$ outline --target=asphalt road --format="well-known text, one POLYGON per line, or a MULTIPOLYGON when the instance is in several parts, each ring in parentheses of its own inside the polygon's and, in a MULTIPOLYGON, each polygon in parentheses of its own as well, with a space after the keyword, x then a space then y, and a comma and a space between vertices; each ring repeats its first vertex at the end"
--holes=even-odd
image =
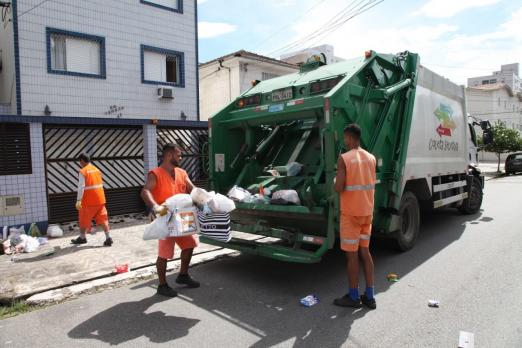
POLYGON ((347 291, 343 254, 333 251, 321 264, 311 265, 291 264, 245 255, 220 260, 194 268, 191 273, 204 283, 201 289, 181 289, 179 298, 167 300, 154 295, 155 282, 146 282, 92 295, 0 322, 0 347, 95 347, 113 345, 140 347, 159 345, 181 347, 433 347, 457 347, 460 331, 473 332, 476 347, 522 347, 522 229, 522 176, 488 180, 482 212, 473 217, 462 216, 451 209, 423 217, 422 234, 415 249, 406 253, 395 253, 387 242, 378 241, 373 244, 376 268, 376 283, 378 307, 376 311, 341 309, 330 304, 333 299, 347 291), (311 309, 299 305, 299 298, 311 293, 316 294, 322 301, 311 309), (390 271, 401 276, 398 283, 387 283, 386 276, 390 271), (440 300, 440 308, 429 308, 426 303, 431 299, 440 300))

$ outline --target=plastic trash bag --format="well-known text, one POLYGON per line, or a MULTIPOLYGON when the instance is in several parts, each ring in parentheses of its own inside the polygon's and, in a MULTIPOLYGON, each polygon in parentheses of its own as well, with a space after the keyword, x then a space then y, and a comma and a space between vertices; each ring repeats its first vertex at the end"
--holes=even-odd
POLYGON ((169 211, 174 212, 177 210, 181 210, 191 208, 193 207, 193 202, 190 194, 177 194, 167 199, 164 204, 168 209, 169 211))
POLYGON ((298 193, 294 190, 281 190, 273 193, 271 203, 274 204, 292 204, 299 205, 301 204, 298 193))
POLYGON ((227 243, 232 238, 230 224, 230 214, 226 213, 218 213, 206 214, 202 211, 198 211, 198 220, 200 228, 200 235, 219 241, 227 243))
POLYGON ((63 231, 58 225, 52 224, 48 226, 46 235, 51 238, 56 238, 63 237, 64 232, 63 231))
POLYGON ((208 202, 208 206, 212 211, 214 213, 229 213, 235 209, 235 205, 234 201, 233 201, 227 197, 218 193, 214 195, 212 199, 208 202))
POLYGON ((290 162, 292 163, 288 163, 285 167, 286 167, 287 176, 296 176, 301 172, 303 165, 297 162, 290 162))
POLYGON ((199 188, 194 188, 191 193, 190 195, 193 202, 195 204, 199 206, 203 206, 209 202, 212 198, 212 194, 203 189, 199 188))
POLYGON ((197 210, 194 206, 193 208, 186 209, 173 213, 169 219, 167 225, 170 237, 181 237, 195 234, 199 233, 199 226, 197 216, 197 210))
POLYGON ((227 196, 231 199, 235 201, 240 202, 244 201, 246 198, 251 196, 250 192, 236 185, 231 188, 227 194, 227 196))
POLYGON ((169 220, 172 215, 170 212, 166 215, 157 217, 155 220, 146 227, 143 236, 143 240, 163 239, 169 236, 169 229, 167 225, 169 220))
POLYGON ((28 235, 29 235, 36 238, 41 237, 41 233, 36 223, 32 223, 29 228, 28 235))

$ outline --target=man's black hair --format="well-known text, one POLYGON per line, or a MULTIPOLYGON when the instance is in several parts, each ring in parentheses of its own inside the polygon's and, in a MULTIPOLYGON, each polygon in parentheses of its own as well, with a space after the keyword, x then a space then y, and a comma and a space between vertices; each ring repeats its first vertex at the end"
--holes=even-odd
POLYGON ((344 134, 348 134, 352 135, 355 139, 360 140, 361 136, 361 131, 362 133, 361 127, 356 124, 350 124, 344 128, 344 134))
POLYGON ((86 153, 81 153, 78 158, 80 160, 86 163, 90 163, 91 161, 91 160, 90 156, 86 153))
POLYGON ((182 151, 182 150, 181 146, 175 143, 168 143, 164 145, 162 149, 162 156, 165 157, 167 153, 174 150, 178 150, 182 151))

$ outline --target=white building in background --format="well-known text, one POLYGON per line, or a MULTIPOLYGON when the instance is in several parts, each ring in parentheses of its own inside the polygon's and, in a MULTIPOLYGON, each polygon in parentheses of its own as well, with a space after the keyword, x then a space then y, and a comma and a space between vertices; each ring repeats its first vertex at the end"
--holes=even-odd
POLYGON ((200 112, 201 120, 205 120, 237 98, 241 94, 252 87, 251 81, 256 80, 265 80, 299 71, 299 67, 296 65, 242 50, 230 54, 199 65, 200 112))
MULTIPOLYGON (((501 83, 496 83, 492 84, 487 84, 466 88, 466 92, 467 112, 473 116, 483 120, 488 120, 493 124, 500 121, 504 123, 509 128, 515 129, 522 133, 522 92, 515 92, 509 85, 501 83)), ((493 161, 497 159, 496 155, 480 151, 480 161, 493 161)), ((505 156, 501 158, 504 160, 505 156)))
POLYGON ((522 80, 519 76, 519 63, 513 63, 511 64, 501 65, 501 70, 493 72, 492 75, 483 76, 468 78, 468 87, 476 87, 485 85, 498 84, 505 84, 515 92, 522 92, 522 80))
POLYGON ((291 53, 285 54, 281 56, 281 60, 293 64, 300 65, 306 62, 312 55, 316 55, 322 53, 326 55, 326 64, 332 64, 345 60, 342 58, 336 57, 334 54, 334 47, 330 45, 322 45, 311 48, 309 48, 291 53))
POLYGON ((75 213, 72 204, 74 193, 66 188, 73 185, 77 176, 76 152, 90 149, 95 159, 113 157, 109 160, 103 159, 109 186, 119 198, 107 202, 113 206, 133 203, 139 198, 136 193, 149 169, 157 164, 157 131, 162 127, 205 126, 198 121, 197 32, 197 0, 101 0, 79 1, 2 0, 0 4, 0 142, 0 226, 38 223, 44 229, 54 210, 55 222, 60 219, 61 210, 75 213), (57 151, 43 151, 57 144, 70 151, 69 158, 53 158, 57 151), (53 172, 64 183, 50 182, 53 172), (59 201, 61 192, 67 199, 59 201), (127 150, 132 156, 121 155, 127 150), (121 151, 115 148, 120 143, 121 151))

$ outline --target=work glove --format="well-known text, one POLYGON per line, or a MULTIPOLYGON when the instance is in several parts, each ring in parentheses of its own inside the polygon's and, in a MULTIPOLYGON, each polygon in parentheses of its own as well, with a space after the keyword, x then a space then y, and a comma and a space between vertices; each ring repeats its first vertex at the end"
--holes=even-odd
POLYGON ((168 212, 168 210, 166 206, 162 205, 156 205, 153 207, 153 211, 156 216, 163 216, 167 214, 168 212))
POLYGON ((81 201, 77 201, 75 206, 76 208, 76 210, 80 211, 82 208, 82 203, 81 201))

